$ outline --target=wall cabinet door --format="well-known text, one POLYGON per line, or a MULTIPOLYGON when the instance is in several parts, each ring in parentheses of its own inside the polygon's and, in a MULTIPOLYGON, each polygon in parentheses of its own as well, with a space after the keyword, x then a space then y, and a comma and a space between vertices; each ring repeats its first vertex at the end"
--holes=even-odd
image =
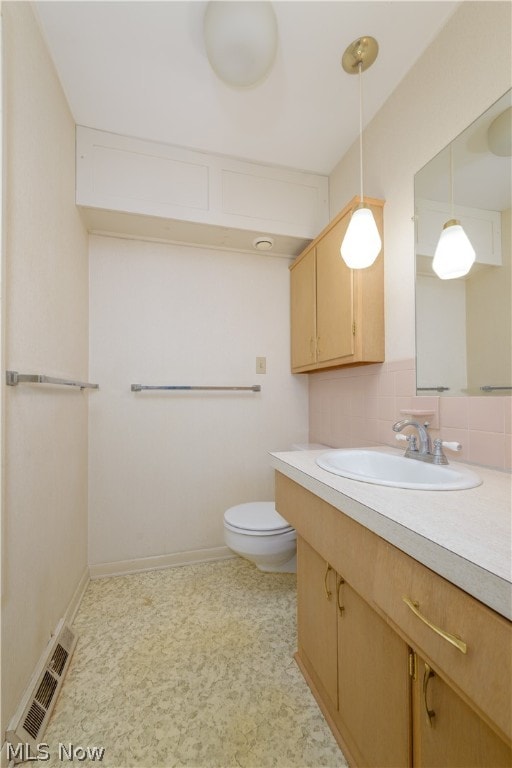
POLYGON ((413 687, 413 765, 426 768, 508 768, 512 765, 512 751, 490 728, 421 657, 417 656, 415 681, 413 687))
POLYGON ((354 354, 354 310, 353 279, 354 271, 347 266, 340 255, 340 246, 348 225, 348 214, 335 224, 318 243, 316 247, 317 320, 317 362, 322 363, 338 359, 346 358, 354 354))
POLYGON ((291 359, 292 369, 316 364, 316 356, 316 249, 312 247, 290 273, 291 297, 291 359))
MULTIPOLYGON (((343 210, 291 265, 291 350, 292 372, 299 372, 366 363, 382 362, 384 358, 384 283, 383 250, 371 267, 361 270, 348 269, 340 254, 340 246, 349 223, 351 212, 358 199, 354 198, 343 210)), ((364 198, 373 211, 382 239, 383 235, 383 201, 364 198)))

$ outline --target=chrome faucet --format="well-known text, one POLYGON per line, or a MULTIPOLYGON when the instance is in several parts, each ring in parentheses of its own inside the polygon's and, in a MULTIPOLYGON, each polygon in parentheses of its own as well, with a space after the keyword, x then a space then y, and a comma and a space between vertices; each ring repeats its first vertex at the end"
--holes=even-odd
POLYGON ((421 424, 416 421, 409 419, 404 419, 393 424, 393 431, 399 433, 406 427, 410 426, 415 428, 418 432, 419 444, 419 450, 416 443, 416 437, 412 436, 407 438, 409 445, 404 456, 425 461, 433 462, 432 446, 431 439, 428 430, 428 422, 421 424))
POLYGON ((429 423, 425 422, 423 425, 413 420, 406 419, 396 422, 393 426, 393 431, 400 433, 405 427, 410 426, 415 428, 418 432, 419 444, 419 450, 417 446, 417 438, 415 435, 401 436, 396 438, 408 441, 408 447, 404 455, 406 458, 412 458, 438 465, 445 465, 449 463, 443 451, 443 446, 453 451, 462 451, 462 445, 457 442, 448 442, 444 441, 440 438, 436 438, 433 442, 433 451, 432 448, 432 442, 428 431, 429 423))

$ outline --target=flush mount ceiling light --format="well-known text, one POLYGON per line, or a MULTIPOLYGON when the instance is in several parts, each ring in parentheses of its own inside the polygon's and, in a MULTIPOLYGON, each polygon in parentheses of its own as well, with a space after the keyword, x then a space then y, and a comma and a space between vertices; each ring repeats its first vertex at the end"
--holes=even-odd
POLYGON ((204 35, 206 50, 209 62, 218 77, 230 86, 243 87, 253 86, 263 80, 269 72, 275 59, 277 47, 277 22, 271 2, 263 1, 214 0, 207 4, 204 19, 204 35))
POLYGON ((450 201, 451 217, 444 225, 436 249, 432 265, 434 271, 441 280, 453 279, 465 276, 470 270, 475 260, 476 255, 471 243, 459 221, 454 218, 454 207, 453 154, 452 145, 450 145, 450 201))
POLYGON ((361 37, 348 47, 342 57, 342 67, 349 74, 359 74, 359 129, 360 179, 360 202, 353 212, 340 249, 341 255, 348 267, 355 269, 367 268, 374 262, 381 250, 382 245, 381 240, 373 214, 368 205, 364 203, 363 186, 363 153, 362 142, 363 132, 362 109, 362 72, 369 68, 377 58, 378 52, 378 42, 372 37, 361 37))

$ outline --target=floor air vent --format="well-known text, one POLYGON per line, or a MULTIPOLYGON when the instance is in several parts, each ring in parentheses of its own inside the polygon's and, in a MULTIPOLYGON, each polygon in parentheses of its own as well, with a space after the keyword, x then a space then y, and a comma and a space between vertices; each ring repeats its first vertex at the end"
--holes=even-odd
POLYGON ((61 619, 39 663, 16 714, 10 724, 7 735, 9 757, 16 762, 24 761, 36 755, 53 708, 69 665, 76 643, 76 636, 68 626, 61 619))

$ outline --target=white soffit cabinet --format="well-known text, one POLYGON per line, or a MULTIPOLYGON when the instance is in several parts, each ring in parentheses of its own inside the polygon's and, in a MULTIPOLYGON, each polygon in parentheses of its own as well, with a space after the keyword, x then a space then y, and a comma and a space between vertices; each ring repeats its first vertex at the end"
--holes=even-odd
POLYGON ((76 203, 82 209, 90 231, 240 250, 254 251, 253 240, 262 233, 274 238, 273 254, 294 257, 328 224, 328 177, 272 166, 268 166, 128 137, 77 126, 76 143, 76 203))

